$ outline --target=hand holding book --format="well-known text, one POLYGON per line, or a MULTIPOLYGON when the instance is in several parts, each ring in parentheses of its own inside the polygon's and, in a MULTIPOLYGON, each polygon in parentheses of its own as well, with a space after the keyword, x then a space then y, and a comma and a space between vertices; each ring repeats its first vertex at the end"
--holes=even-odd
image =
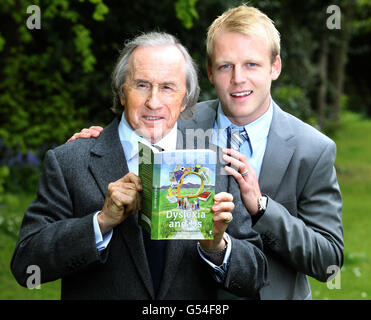
POLYGON ((221 251, 225 248, 226 244, 223 238, 224 233, 228 226, 227 222, 232 220, 232 212, 234 208, 233 197, 230 193, 220 192, 214 196, 214 204, 211 209, 213 211, 214 215, 213 219, 214 223, 214 227, 213 231, 214 235, 214 240, 199 240, 200 245, 204 251, 212 253, 216 252, 221 251))
POLYGON ((120 179, 114 182, 109 184, 104 204, 102 210, 98 215, 98 221, 102 234, 104 234, 111 230, 112 228, 121 223, 130 215, 135 215, 137 211, 141 209, 141 196, 142 186, 140 178, 133 173, 130 172, 120 179))

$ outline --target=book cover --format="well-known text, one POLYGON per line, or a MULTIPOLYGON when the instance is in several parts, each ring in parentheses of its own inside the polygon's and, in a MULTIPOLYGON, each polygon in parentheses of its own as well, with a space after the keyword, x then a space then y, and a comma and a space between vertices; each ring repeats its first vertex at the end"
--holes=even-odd
POLYGON ((159 151, 155 148, 151 147, 139 142, 139 176, 142 181, 143 188, 142 197, 142 209, 139 214, 139 224, 151 234, 151 239, 157 240, 162 239, 213 239, 213 213, 211 209, 215 192, 215 179, 216 153, 212 150, 185 150, 159 151))

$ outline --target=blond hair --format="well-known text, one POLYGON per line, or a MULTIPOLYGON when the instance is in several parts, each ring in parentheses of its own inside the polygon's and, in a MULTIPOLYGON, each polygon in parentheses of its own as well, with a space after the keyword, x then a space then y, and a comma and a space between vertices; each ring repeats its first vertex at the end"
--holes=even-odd
POLYGON ((253 35, 263 37, 267 42, 271 50, 271 61, 274 62, 276 56, 280 54, 280 35, 277 29, 275 28, 274 23, 269 17, 256 8, 248 6, 244 4, 243 5, 227 10, 212 23, 208 29, 206 43, 207 59, 210 66, 212 64, 213 42, 216 34, 221 30, 232 32, 237 32, 246 35, 253 35))

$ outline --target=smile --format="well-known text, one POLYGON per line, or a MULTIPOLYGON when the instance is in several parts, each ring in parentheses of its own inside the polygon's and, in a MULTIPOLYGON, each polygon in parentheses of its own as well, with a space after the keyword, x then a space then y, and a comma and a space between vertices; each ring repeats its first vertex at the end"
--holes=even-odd
POLYGON ((231 96, 234 97, 243 97, 251 95, 254 92, 251 90, 249 91, 247 91, 235 93, 231 93, 231 96))
POLYGON ((148 116, 143 116, 143 118, 147 119, 145 120, 154 121, 163 119, 162 117, 148 116))

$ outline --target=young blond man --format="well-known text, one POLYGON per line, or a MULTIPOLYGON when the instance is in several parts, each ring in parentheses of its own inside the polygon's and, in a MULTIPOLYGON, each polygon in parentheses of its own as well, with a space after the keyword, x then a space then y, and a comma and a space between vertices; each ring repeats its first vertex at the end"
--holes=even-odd
POLYGON ((307 275, 326 282, 333 272, 328 273, 329 268, 335 266, 340 269, 343 263, 342 200, 334 166, 336 147, 333 141, 312 127, 282 110, 273 100, 270 93, 271 83, 279 77, 281 71, 280 44, 280 36, 272 21, 264 14, 257 9, 243 5, 227 11, 213 22, 208 31, 207 40, 207 68, 209 80, 215 87, 218 100, 199 103, 193 119, 195 127, 226 129, 230 126, 247 132, 249 139, 242 144, 238 151, 226 148, 224 160, 234 165, 226 169, 238 183, 243 204, 252 217, 253 227, 261 235, 264 245, 264 252, 268 259, 268 285, 260 291, 260 299, 311 299, 311 293, 307 275))

